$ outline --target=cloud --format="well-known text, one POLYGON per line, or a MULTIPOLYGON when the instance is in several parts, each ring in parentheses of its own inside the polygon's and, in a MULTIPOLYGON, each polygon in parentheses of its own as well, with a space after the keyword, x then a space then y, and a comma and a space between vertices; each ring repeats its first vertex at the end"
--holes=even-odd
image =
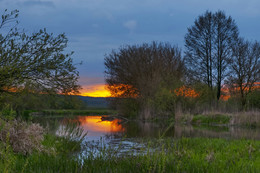
POLYGON ((79 80, 80 85, 86 86, 85 85, 91 86, 94 85, 104 85, 105 82, 104 79, 103 75, 102 77, 84 76, 83 75, 79 77, 81 78, 79 80))
POLYGON ((126 22, 122 25, 131 31, 135 30, 137 26, 137 22, 134 20, 130 20, 126 22))
POLYGON ((48 1, 36 0, 29 0, 24 2, 23 1, 23 5, 28 6, 38 6, 51 7, 55 7, 55 5, 52 1, 48 1))

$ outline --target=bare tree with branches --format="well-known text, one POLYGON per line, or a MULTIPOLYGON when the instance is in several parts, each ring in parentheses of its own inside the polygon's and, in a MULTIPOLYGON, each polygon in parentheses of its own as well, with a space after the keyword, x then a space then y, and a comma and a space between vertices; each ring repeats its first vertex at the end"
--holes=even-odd
POLYGON ((238 35, 238 29, 234 21, 231 17, 227 17, 223 11, 219 11, 213 14, 213 13, 207 11, 204 15, 199 16, 192 27, 188 28, 188 32, 185 37, 185 45, 186 49, 185 54, 185 62, 187 66, 191 78, 204 83, 208 85, 208 87, 212 89, 214 85, 217 87, 217 100, 219 100, 221 94, 221 90, 222 84, 227 75, 228 69, 232 55, 232 45, 237 41, 238 35))
POLYGON ((241 38, 240 38, 238 42, 233 46, 233 52, 231 69, 228 82, 231 90, 232 92, 239 93, 242 107, 244 108, 246 104, 247 96, 250 92, 254 89, 257 82, 260 82, 260 43, 257 42, 251 43, 241 38))

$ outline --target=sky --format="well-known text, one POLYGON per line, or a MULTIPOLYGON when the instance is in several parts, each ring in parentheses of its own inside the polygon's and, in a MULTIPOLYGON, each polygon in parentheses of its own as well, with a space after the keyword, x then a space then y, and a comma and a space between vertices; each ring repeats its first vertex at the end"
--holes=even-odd
POLYGON ((196 18, 207 10, 214 12, 218 10, 223 10, 226 14, 231 16, 236 22, 240 31, 240 36, 252 41, 260 41, 260 0, 0 0, 0 13, 3 13, 5 9, 12 10, 17 9, 20 11, 19 16, 19 28, 24 28, 26 32, 31 33, 39 31, 39 29, 46 28, 48 32, 56 34, 65 33, 69 40, 68 46, 66 51, 75 51, 72 57, 75 63, 83 62, 83 65, 76 65, 80 75, 79 83, 83 86, 82 95, 97 96, 109 96, 108 92, 104 91, 104 57, 113 50, 117 50, 120 46, 147 43, 152 41, 163 42, 167 42, 173 45, 177 45, 184 51, 184 37, 187 32, 187 28, 193 25, 196 18))

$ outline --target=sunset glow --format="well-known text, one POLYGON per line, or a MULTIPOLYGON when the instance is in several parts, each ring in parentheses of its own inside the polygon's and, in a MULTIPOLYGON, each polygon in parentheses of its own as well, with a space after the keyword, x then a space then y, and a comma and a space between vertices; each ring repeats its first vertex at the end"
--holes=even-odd
POLYGON ((194 90, 194 89, 186 87, 187 86, 183 86, 179 88, 174 90, 174 93, 178 96, 188 97, 195 98, 199 96, 199 93, 194 90))
POLYGON ((222 94, 220 97, 220 99, 223 99, 221 100, 227 101, 231 96, 228 88, 227 87, 223 87, 221 90, 222 94))
POLYGON ((111 96, 110 92, 106 89, 105 84, 99 84, 95 85, 83 86, 83 90, 82 88, 81 93, 82 96, 97 97, 109 97, 111 96))
MULTIPOLYGON (((222 95, 221 94, 220 99, 224 100, 225 101, 226 101, 231 97, 230 90, 227 86, 225 86, 221 89, 222 95)), ((237 86, 237 85, 233 85, 235 86, 231 89, 231 91, 234 95, 234 93, 239 93, 240 91, 240 87, 237 86)), ((260 82, 255 82, 251 89, 251 90, 255 90, 260 89, 260 82)), ((244 91, 248 92, 249 90, 249 88, 247 87, 243 89, 245 90, 244 91)), ((243 84, 243 87, 245 87, 245 84, 243 84)))
POLYGON ((112 85, 107 87, 107 88, 110 92, 112 97, 116 97, 127 98, 131 97, 134 98, 138 97, 137 91, 133 86, 124 84, 115 84, 117 85, 112 85))
POLYGON ((101 133, 116 132, 120 132, 124 131, 124 129, 120 123, 119 125, 120 120, 116 119, 112 121, 103 121, 101 120, 102 116, 86 116, 82 117, 80 115, 77 119, 80 123, 81 127, 83 127, 84 131, 88 132, 88 135, 91 135, 91 133, 101 133))

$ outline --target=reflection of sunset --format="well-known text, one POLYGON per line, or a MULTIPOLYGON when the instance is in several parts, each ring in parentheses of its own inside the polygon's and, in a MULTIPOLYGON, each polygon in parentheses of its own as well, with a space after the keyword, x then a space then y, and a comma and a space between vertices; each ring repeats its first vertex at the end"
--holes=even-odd
POLYGON ((110 97, 111 95, 109 91, 107 90, 106 89, 104 84, 96 84, 98 85, 93 85, 85 86, 84 88, 84 85, 82 91, 81 89, 81 94, 82 96, 97 97, 110 97))
POLYGON ((112 121, 103 121, 101 120, 102 116, 79 116, 77 119, 80 123, 84 130, 84 131, 88 131, 88 135, 89 133, 91 136, 91 132, 107 133, 112 132, 120 132, 124 131, 124 128, 119 124, 120 120, 116 119, 112 121))

